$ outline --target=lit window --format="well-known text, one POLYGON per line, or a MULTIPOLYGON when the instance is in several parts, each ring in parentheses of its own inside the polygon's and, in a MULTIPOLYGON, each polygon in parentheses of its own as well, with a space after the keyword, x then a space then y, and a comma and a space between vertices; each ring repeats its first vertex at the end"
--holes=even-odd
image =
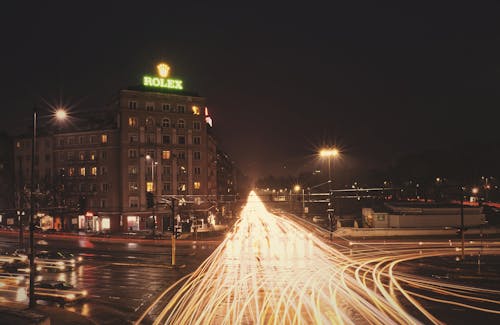
POLYGON ((181 128, 181 129, 185 127, 185 121, 183 119, 179 119, 177 123, 177 128, 181 128))
POLYGON ((129 185, 129 190, 130 192, 134 192, 138 191, 138 184, 135 182, 130 182, 129 185))
POLYGON ((21 143, 22 142, 18 141, 16 143, 16 148, 21 148, 21 143))
POLYGON ((183 192, 186 191, 186 184, 180 184, 179 187, 179 191, 183 192))
POLYGON ((90 155, 90 159, 92 160, 96 160, 96 153, 95 152, 91 152, 90 155))
POLYGON ((80 152, 79 155, 79 160, 85 160, 85 156, 84 152, 80 152))
POLYGON ((153 192, 153 182, 146 182, 146 191, 149 192, 153 192))
POLYGON ((91 175, 93 176, 97 176, 97 166, 96 168, 95 166, 91 168, 91 175))
POLYGON ((74 167, 70 167, 68 170, 68 175, 70 176, 74 176, 75 172, 75 168, 74 167))
POLYGON ((85 176, 86 174, 85 167, 81 167, 80 170, 80 176, 85 176))
POLYGON ((128 125, 131 127, 135 127, 133 128, 137 127, 137 118, 135 117, 129 117, 128 120, 128 125))
POLYGON ((101 137, 101 143, 102 143, 104 144, 108 142, 108 138, 106 134, 102 134, 101 137))
POLYGON ((197 106, 192 106, 192 109, 193 115, 200 115, 200 108, 197 106))
POLYGON ((171 154, 170 150, 163 150, 162 153, 162 159, 166 160, 170 159, 171 154))
POLYGON ((200 190, 201 184, 201 183, 197 181, 195 182, 194 183, 194 189, 198 190, 199 188, 200 190))

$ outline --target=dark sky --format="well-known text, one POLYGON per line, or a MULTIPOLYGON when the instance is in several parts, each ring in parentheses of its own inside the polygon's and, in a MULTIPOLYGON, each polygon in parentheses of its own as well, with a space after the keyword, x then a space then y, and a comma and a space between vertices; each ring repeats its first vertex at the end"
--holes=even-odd
POLYGON ((232 5, 215 5, 208 1, 196 3, 179 2, 89 2, 23 2, 3 8, 0 22, 2 41, 2 101, 4 116, 0 122, 0 129, 14 133, 29 123, 33 104, 44 99, 55 104, 60 100, 79 109, 100 108, 121 88, 139 83, 143 74, 152 72, 157 61, 168 61, 174 75, 184 80, 185 87, 206 96, 213 116, 219 144, 249 175, 286 174, 309 168, 319 146, 329 143, 339 145, 343 153, 343 164, 366 168, 386 165, 402 154, 469 143, 494 143, 500 140, 499 119, 495 117, 500 103, 500 4, 496 1, 360 1, 300 2, 296 4, 234 1, 232 5))

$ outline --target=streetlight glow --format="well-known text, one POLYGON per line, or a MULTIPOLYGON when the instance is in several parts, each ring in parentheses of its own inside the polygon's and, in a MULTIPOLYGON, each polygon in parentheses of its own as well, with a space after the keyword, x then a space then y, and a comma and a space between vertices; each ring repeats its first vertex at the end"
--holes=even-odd
POLYGON ((297 184, 294 186, 294 191, 297 192, 299 192, 301 190, 301 186, 297 184))
POLYGON ((339 155, 339 153, 338 149, 334 148, 324 149, 320 150, 320 156, 323 157, 335 157, 339 155))
POLYGON ((60 108, 55 111, 55 117, 56 119, 61 121, 66 119, 67 117, 67 113, 64 109, 60 108))

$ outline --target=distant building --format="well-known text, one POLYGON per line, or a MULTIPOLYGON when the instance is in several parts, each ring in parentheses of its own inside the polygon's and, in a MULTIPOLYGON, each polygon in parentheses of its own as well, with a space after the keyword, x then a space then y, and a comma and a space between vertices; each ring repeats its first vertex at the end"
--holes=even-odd
MULTIPOLYGON (((447 205, 439 204, 417 203, 409 204, 405 202, 400 204, 396 203, 384 203, 384 207, 375 210, 371 208, 362 208, 363 226, 373 228, 433 228, 456 227, 461 226, 461 209, 459 205, 447 205)), ((469 227, 481 225, 485 223, 485 215, 482 207, 472 207, 464 206, 464 225, 469 227)))
MULTIPOLYGON (((207 122, 209 117, 205 98, 182 90, 182 81, 148 77, 144 85, 121 90, 112 100, 111 105, 104 110, 81 115, 74 119, 69 127, 55 129, 50 132, 41 132, 37 138, 36 175, 42 197, 44 193, 50 193, 50 199, 39 205, 47 224, 57 229, 101 231, 121 231, 153 229, 154 224, 157 230, 165 231, 171 223, 170 197, 175 197, 175 202, 195 202, 199 209, 215 200, 217 188, 216 159, 216 143, 209 131, 211 127, 207 122), (153 192, 155 207, 148 207, 146 192, 153 192), (178 87, 174 89, 164 89, 168 86, 178 87)), ((17 137, 14 143, 16 193, 21 197, 29 188, 31 161, 31 139, 29 135, 17 137)))
POLYGON ((7 134, 0 134, 0 210, 0 225, 14 224, 16 214, 14 210, 15 205, 14 198, 14 194, 12 190, 14 179, 12 161, 12 140, 7 134))

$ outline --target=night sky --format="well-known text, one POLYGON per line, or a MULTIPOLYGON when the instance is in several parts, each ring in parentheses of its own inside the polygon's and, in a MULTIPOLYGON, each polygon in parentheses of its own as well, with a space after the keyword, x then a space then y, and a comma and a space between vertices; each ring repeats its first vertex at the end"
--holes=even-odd
POLYGON ((76 110, 101 109, 119 89, 140 83, 142 74, 153 73, 156 63, 164 61, 170 64, 173 76, 184 80, 185 89, 192 90, 207 98, 219 144, 248 175, 293 174, 313 168, 317 149, 326 144, 335 144, 341 148, 343 158, 340 165, 366 169, 390 165, 398 156, 427 150, 454 147, 468 149, 471 145, 500 143, 500 120, 495 113, 500 107, 500 4, 495 1, 388 1, 340 1, 326 5, 314 2, 282 3, 235 2, 231 5, 213 5, 206 1, 188 4, 184 1, 140 2, 82 2, 79 6, 70 2, 23 2, 3 8, 0 23, 2 38, 2 101, 4 116, 0 122, 0 129, 15 135, 29 126, 33 104, 45 101, 56 104, 60 101, 76 110))

